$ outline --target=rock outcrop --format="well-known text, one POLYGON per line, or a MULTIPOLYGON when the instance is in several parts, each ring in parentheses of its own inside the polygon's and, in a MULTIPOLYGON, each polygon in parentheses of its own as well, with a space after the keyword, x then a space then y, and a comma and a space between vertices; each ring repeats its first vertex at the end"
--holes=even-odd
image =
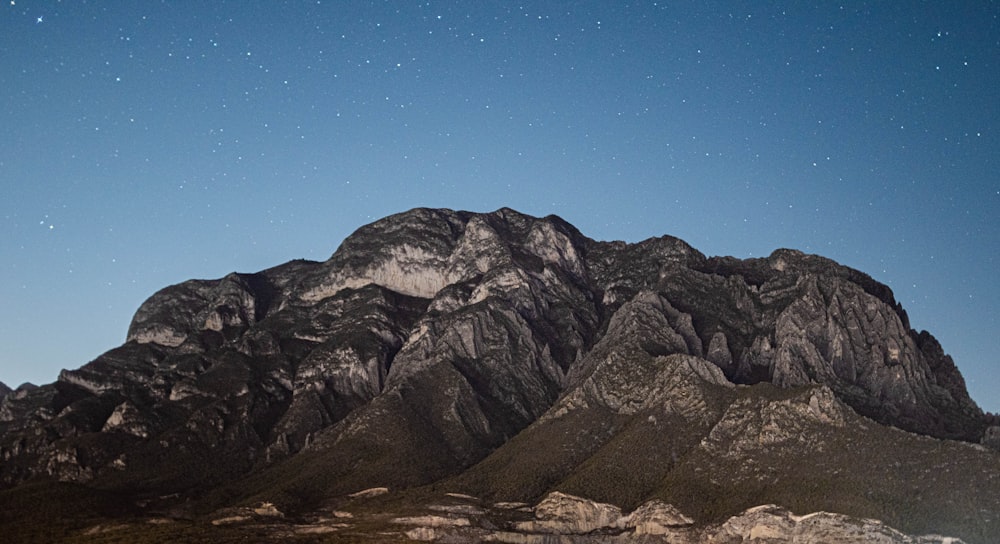
POLYGON ((855 518, 824 512, 820 512, 799 516, 774 505, 764 505, 747 510, 728 520, 720 526, 706 531, 706 537, 718 542, 766 542, 776 544, 803 542, 821 542, 825 544, 850 544, 873 543, 896 544, 962 544, 960 539, 935 535, 909 536, 876 520, 855 518))
POLYGON ((613 505, 597 502, 557 492, 550 494, 534 508, 534 520, 520 522, 515 525, 518 531, 531 533, 574 534, 586 534, 601 529, 619 529, 623 524, 621 509, 613 505))
POLYGON ((982 440, 982 443, 986 446, 998 451, 1000 451, 1000 426, 996 425, 992 425, 985 430, 982 440))
MULTIPOLYGON (((708 258, 679 239, 664 236, 633 244, 593 241, 557 217, 535 218, 507 209, 485 214, 418 208, 359 228, 326 262, 294 261, 260 272, 184 282, 156 292, 137 310, 124 343, 48 385, 0 394, 0 485, 16 490, 26 480, 48 479, 126 493, 147 508, 221 509, 232 500, 271 501, 283 512, 306 511, 367 487, 408 488, 448 481, 466 492, 504 502, 528 502, 557 491, 611 506, 586 523, 601 524, 619 508, 638 512, 633 529, 655 534, 686 514, 699 522, 716 522, 770 501, 800 511, 829 510, 896 523, 920 512, 903 529, 912 532, 956 514, 963 502, 947 486, 968 484, 988 512, 939 522, 945 530, 998 537, 1000 478, 995 453, 978 445, 995 442, 989 419, 969 397, 957 366, 928 332, 914 332, 891 291, 868 276, 820 257, 782 249, 763 259, 708 258), (885 491, 871 490, 864 478, 882 478, 885 491), (897 466, 871 452, 891 448, 897 466), (726 486, 735 486, 745 495, 725 495, 726 486)), ((545 514, 524 523, 563 523, 545 514)))
MULTIPOLYGON (((771 504, 752 507, 719 523, 697 524, 672 505, 656 500, 644 503, 630 513, 624 514, 615 506, 556 492, 545 497, 532 509, 530 518, 522 521, 505 522, 503 508, 495 506, 476 510, 472 516, 426 514, 391 519, 394 523, 408 526, 402 534, 413 541, 464 542, 499 542, 515 544, 541 544, 552 542, 575 544, 593 544, 602 543, 631 544, 666 542, 677 544, 698 544, 706 542, 786 544, 809 542, 829 544, 964 544, 961 539, 936 535, 908 535, 879 521, 823 512, 797 515, 786 509, 771 504)), ((430 506, 431 512, 440 507, 430 506)))

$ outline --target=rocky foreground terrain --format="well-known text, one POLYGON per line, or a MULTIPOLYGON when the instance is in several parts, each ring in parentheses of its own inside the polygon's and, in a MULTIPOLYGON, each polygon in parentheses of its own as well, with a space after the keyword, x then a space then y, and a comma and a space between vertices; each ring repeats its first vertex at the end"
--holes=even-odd
POLYGON ((489 214, 417 209, 361 227, 325 262, 295 261, 256 273, 185 282, 157 292, 137 310, 125 343, 46 386, 0 387, 0 521, 5 541, 300 541, 702 542, 1000 542, 1000 427, 969 398, 960 372, 930 333, 913 331, 890 289, 862 273, 820 257, 782 249, 763 259, 708 258, 678 239, 663 236, 634 244, 593 241, 557 217, 535 218, 505 208, 489 214))
POLYGON ((910 536, 877 521, 821 512, 798 516, 776 505, 761 505, 739 513, 720 523, 698 524, 671 505, 654 499, 627 513, 615 506, 553 491, 534 506, 519 502, 484 503, 479 498, 459 493, 446 493, 435 497, 425 496, 422 510, 376 499, 391 492, 382 486, 361 491, 337 501, 339 505, 291 520, 272 503, 218 510, 201 524, 161 517, 91 525, 78 536, 85 541, 155 540, 167 537, 187 541, 412 542, 492 542, 518 544, 672 543, 676 544, 723 543, 807 543, 840 544, 866 543, 897 544, 962 544, 960 539, 935 535, 910 536))

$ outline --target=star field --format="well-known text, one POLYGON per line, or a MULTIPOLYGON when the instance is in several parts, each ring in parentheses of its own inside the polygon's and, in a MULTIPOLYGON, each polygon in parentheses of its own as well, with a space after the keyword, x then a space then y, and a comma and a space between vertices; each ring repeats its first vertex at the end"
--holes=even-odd
POLYGON ((1000 252, 1000 5, 995 2, 530 2, 53 2, 16 0, 0 7, 0 294, 6 308, 0 321, 0 381, 50 383, 62 368, 76 368, 123 341, 131 315, 145 298, 170 283, 262 269, 295 258, 326 259, 353 229, 378 218, 420 205, 487 212, 505 206, 536 215, 558 214, 594 239, 635 241, 662 234, 677 235, 708 255, 763 256, 782 246, 820 254, 868 273, 892 288, 916 328, 930 330, 955 359, 975 400, 986 410, 1000 412, 997 257, 1000 252))

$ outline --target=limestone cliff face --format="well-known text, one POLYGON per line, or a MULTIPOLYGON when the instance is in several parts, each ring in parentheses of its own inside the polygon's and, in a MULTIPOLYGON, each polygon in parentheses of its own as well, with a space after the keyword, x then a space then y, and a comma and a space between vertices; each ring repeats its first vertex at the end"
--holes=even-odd
MULTIPOLYGON (((763 259, 708 258, 680 240, 665 236, 633 244, 593 241, 557 217, 535 218, 507 209, 485 214, 420 208, 361 227, 325 262, 295 261, 252 274, 231 274, 219 280, 193 280, 158 291, 137 310, 125 343, 42 388, 0 389, 0 482, 9 487, 36 476, 129 490, 139 496, 198 495, 227 484, 259 494, 263 488, 306 505, 363 488, 414 486, 450 478, 478 494, 508 500, 536 499, 555 488, 631 509, 661 494, 664 481, 683 481, 677 470, 692 470, 691 459, 732 459, 753 466, 767 448, 810 450, 835 447, 827 438, 868 420, 931 437, 993 444, 986 417, 969 397, 959 370, 929 333, 913 331, 890 290, 864 274, 819 257, 782 249, 763 259)), ((705 515, 731 515, 751 505, 720 502, 705 515)), ((765 474, 756 470, 736 479, 744 485, 765 474)))
POLYGON ((781 249, 765 259, 736 260, 729 258, 713 258, 693 267, 672 267, 658 287, 676 308, 691 314, 698 334, 709 348, 706 357, 721 367, 729 378, 738 383, 768 382, 787 387, 816 383, 826 384, 858 412, 905 429, 938 436, 973 440, 982 433, 982 412, 969 397, 959 371, 929 333, 910 330, 907 318, 889 289, 861 273, 823 258, 781 249))

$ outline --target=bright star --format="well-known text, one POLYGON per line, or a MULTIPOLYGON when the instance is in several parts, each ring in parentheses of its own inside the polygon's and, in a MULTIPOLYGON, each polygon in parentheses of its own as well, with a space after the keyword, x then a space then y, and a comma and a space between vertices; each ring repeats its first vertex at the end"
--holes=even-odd
POLYGON ((40 16, 36 19, 36 24, 44 23, 43 22, 43 18, 44 17, 40 16))

